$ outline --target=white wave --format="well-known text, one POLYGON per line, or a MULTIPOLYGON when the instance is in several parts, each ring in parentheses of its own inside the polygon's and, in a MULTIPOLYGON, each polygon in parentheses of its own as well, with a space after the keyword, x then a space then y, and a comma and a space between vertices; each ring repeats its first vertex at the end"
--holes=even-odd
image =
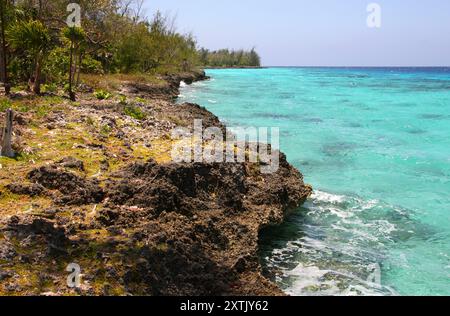
POLYGON ((394 240, 395 232, 403 228, 385 216, 392 212, 399 212, 396 207, 378 200, 366 200, 356 196, 341 195, 324 192, 319 190, 314 192, 313 196, 305 206, 307 214, 303 214, 299 221, 302 237, 289 241, 281 248, 273 251, 273 255, 268 258, 268 262, 282 271, 281 281, 288 286, 286 293, 293 295, 395 295, 394 291, 385 286, 374 285, 365 280, 370 264, 381 263, 386 259, 386 245, 394 240), (286 262, 298 264, 294 270, 286 269, 286 262))
MULTIPOLYGON (((287 275, 295 278, 295 280, 292 285, 292 286, 286 289, 287 294, 295 296, 295 295, 299 295, 309 288, 310 289, 315 288, 319 284, 319 280, 325 276, 325 275, 331 271, 327 270, 321 270, 317 267, 313 266, 305 267, 301 264, 292 270, 288 272, 287 275)), ((332 287, 336 286, 331 282, 325 282, 328 286, 332 287)))
POLYGON ((355 214, 350 211, 346 211, 342 209, 331 207, 327 209, 330 213, 335 215, 339 217, 344 219, 353 217, 354 215, 355 214))
POLYGON ((342 195, 338 195, 332 194, 317 190, 315 190, 312 196, 312 199, 320 202, 333 203, 341 203, 345 201, 346 197, 342 195))
POLYGON ((213 104, 216 104, 218 102, 214 100, 209 100, 207 101, 213 104))
POLYGON ((293 283, 285 290, 287 294, 294 296, 309 295, 322 295, 345 296, 373 296, 396 295, 395 291, 387 287, 382 286, 360 278, 348 272, 344 273, 339 271, 324 269, 314 266, 307 266, 300 264, 295 268, 285 274, 293 278, 293 283))
POLYGON ((181 81, 180 84, 180 88, 187 87, 188 85, 183 81, 181 81))

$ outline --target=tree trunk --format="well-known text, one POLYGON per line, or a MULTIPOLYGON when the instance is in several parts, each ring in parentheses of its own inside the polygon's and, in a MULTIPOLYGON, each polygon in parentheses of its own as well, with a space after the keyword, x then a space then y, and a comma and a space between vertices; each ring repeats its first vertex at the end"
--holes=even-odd
POLYGON ((4 60, 4 54, 2 42, 1 37, 0 40, 0 81, 1 83, 5 83, 5 77, 4 60))
POLYGON ((73 81, 73 74, 72 76, 73 70, 73 54, 74 46, 72 42, 71 44, 70 48, 70 52, 69 71, 69 96, 71 101, 76 101, 76 99, 75 95, 73 91, 72 85, 73 81))
POLYGON ((39 53, 36 59, 36 64, 35 69, 34 80, 32 89, 35 94, 39 95, 41 92, 41 67, 42 69, 41 60, 41 54, 39 53))
POLYGON ((3 156, 13 158, 15 155, 12 149, 12 144, 11 146, 12 139, 12 135, 13 115, 13 111, 9 108, 6 112, 6 117, 5 126, 3 129, 2 135, 1 146, 0 156, 3 156))
POLYGON ((77 68, 78 66, 77 54, 76 49, 74 46, 73 55, 73 63, 71 71, 72 76, 71 77, 72 85, 72 89, 76 88, 75 80, 77 68))
POLYGON ((80 84, 80 76, 82 65, 82 60, 83 56, 81 52, 79 54, 79 59, 77 72, 76 79, 76 86, 78 87, 80 84))

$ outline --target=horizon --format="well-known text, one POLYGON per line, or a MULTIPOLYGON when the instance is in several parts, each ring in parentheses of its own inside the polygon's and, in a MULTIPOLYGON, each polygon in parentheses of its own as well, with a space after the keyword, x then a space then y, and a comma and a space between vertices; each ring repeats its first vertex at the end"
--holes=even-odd
POLYGON ((450 24, 445 14, 450 11, 450 2, 443 0, 434 0, 424 3, 399 0, 395 2, 384 0, 349 0, 345 2, 334 0, 318 0, 313 2, 304 0, 282 0, 276 3, 270 0, 249 0, 244 3, 232 2, 218 2, 212 4, 205 0, 194 0, 189 3, 177 0, 144 0, 145 13, 149 18, 158 10, 176 17, 178 30, 185 33, 192 32, 198 41, 198 46, 213 50, 224 48, 237 50, 255 48, 262 58, 262 65, 269 67, 275 66, 298 67, 450 67, 450 41, 447 36, 450 32, 450 24), (371 2, 380 6, 380 27, 369 27, 367 21, 372 12, 368 12, 368 6, 371 2))
MULTIPOLYGON (((334 66, 312 65, 308 66, 298 65, 263 65, 259 67, 239 68, 235 69, 250 69, 273 68, 392 68, 403 69, 414 68, 419 69, 426 68, 431 69, 435 68, 437 69, 448 68, 450 71, 450 66, 334 66)), ((205 69, 234 69, 227 67, 215 67, 209 66, 205 69)))
POLYGON ((205 0, 108 0, 67 2, 58 0, 0 0, 0 296, 45 297, 149 297, 148 306, 170 311, 218 314, 229 312, 255 313, 278 312, 284 298, 310 297, 450 296, 450 97, 450 0, 436 0, 408 5, 406 0, 379 0, 315 0, 252 0, 209 3, 205 0), (282 297, 282 302, 271 302, 271 297, 282 297), (164 297, 175 297, 175 302, 165 302, 164 297))

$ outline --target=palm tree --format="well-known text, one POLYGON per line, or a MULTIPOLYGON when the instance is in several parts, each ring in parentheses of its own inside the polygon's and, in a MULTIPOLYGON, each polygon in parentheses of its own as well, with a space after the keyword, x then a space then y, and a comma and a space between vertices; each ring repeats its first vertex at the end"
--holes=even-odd
POLYGON ((70 50, 69 73, 69 96, 72 101, 75 101, 76 99, 75 93, 73 91, 73 84, 75 76, 76 70, 74 66, 74 56, 77 52, 80 53, 79 67, 81 67, 81 54, 82 53, 78 52, 81 44, 85 38, 85 34, 82 28, 76 27, 68 27, 63 30, 63 36, 69 41, 70 45, 70 50))
POLYGON ((28 52, 33 56, 34 68, 34 73, 31 77, 29 82, 30 88, 35 94, 40 94, 41 76, 42 65, 44 61, 45 55, 51 41, 48 29, 39 21, 19 21, 11 26, 7 33, 11 46, 16 49, 21 49, 28 52))

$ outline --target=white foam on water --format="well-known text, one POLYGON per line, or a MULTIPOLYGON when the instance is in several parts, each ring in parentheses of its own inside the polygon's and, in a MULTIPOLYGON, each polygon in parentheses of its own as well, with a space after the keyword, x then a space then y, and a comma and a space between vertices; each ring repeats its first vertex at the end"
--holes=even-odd
POLYGON ((393 235, 398 229, 396 224, 385 218, 386 214, 392 213, 401 214, 402 210, 377 200, 365 200, 358 197, 333 194, 321 191, 315 191, 310 200, 305 204, 306 214, 299 217, 298 228, 302 233, 300 238, 287 242, 282 248, 273 250, 272 255, 267 258, 268 266, 276 267, 283 274, 278 277, 287 294, 294 295, 396 295, 392 289, 365 280, 372 272, 370 267, 374 265, 381 266, 386 258, 386 244, 393 242, 393 235), (297 266, 292 269, 292 263, 297 266))
POLYGON ((329 209, 328 207, 328 212, 330 212, 332 214, 344 219, 353 217, 354 215, 355 214, 349 211, 345 211, 341 209, 337 208, 330 207, 329 209))
POLYGON ((338 195, 332 194, 317 190, 316 190, 312 193, 314 194, 310 197, 314 200, 316 200, 321 202, 334 203, 341 203, 345 201, 346 197, 342 195, 338 195))
POLYGON ((354 296, 375 296, 396 295, 395 291, 391 289, 369 281, 360 278, 350 273, 344 273, 337 271, 322 269, 315 266, 306 266, 300 263, 296 268, 288 272, 287 275, 293 278, 292 285, 285 290, 286 293, 293 296, 312 295, 354 296))
MULTIPOLYGON (((317 267, 312 266, 310 267, 305 267, 301 264, 287 274, 288 275, 294 277, 295 281, 293 283, 291 287, 286 289, 286 293, 293 296, 298 295, 308 289, 314 289, 320 284, 318 280, 324 277, 324 276, 331 271, 325 270, 321 270, 317 267)), ((329 281, 322 284, 321 289, 323 285, 325 285, 330 288, 334 288, 336 286, 333 282, 329 281)))
POLYGON ((285 289, 286 293, 293 296, 316 295, 351 296, 376 296, 397 295, 397 293, 392 289, 359 277, 351 273, 325 269, 321 269, 315 266, 306 266, 300 263, 296 268, 285 274, 293 279, 291 285, 285 289))

